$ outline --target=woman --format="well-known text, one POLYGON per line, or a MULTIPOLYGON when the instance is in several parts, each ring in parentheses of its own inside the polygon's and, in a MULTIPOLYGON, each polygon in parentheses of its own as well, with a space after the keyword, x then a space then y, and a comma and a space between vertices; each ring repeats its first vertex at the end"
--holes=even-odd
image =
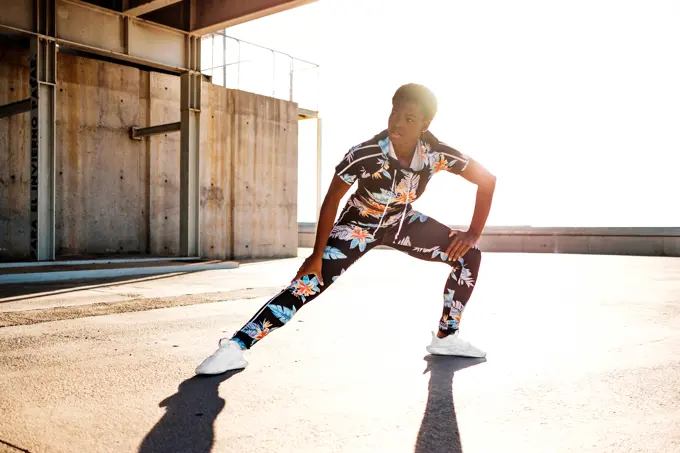
POLYGON ((302 264, 290 286, 273 298, 246 324, 230 338, 222 338, 216 352, 201 363, 195 371, 199 374, 217 374, 247 366, 243 353, 272 331, 286 324, 300 308, 317 297, 354 262, 377 245, 386 245, 423 260, 444 262, 452 268, 444 289, 444 307, 438 330, 427 349, 431 354, 484 357, 485 353, 458 337, 458 329, 462 312, 473 291, 482 255, 476 245, 487 220, 495 187, 495 177, 475 161, 436 139, 428 130, 437 110, 437 101, 432 92, 422 85, 408 84, 399 88, 392 99, 393 108, 388 121, 388 129, 370 140, 350 149, 336 168, 336 172, 321 208, 313 253, 302 264), (470 227, 466 232, 456 231, 413 209, 411 203, 421 196, 432 176, 439 171, 446 171, 460 176, 478 186, 474 212, 470 227), (350 197, 338 220, 334 223, 341 200, 356 180, 359 188, 350 197))

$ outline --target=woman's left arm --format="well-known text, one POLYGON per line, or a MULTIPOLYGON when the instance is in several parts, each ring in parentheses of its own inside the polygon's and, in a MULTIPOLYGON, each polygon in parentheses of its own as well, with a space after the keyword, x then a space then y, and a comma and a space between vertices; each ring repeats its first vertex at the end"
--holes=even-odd
POLYGON ((446 251, 448 257, 448 261, 455 261, 467 253, 469 249, 476 245, 486 224, 491 206, 496 183, 496 177, 480 164, 471 159, 464 171, 459 175, 477 186, 476 201, 472 220, 469 229, 465 232, 452 231, 450 236, 455 236, 446 251))

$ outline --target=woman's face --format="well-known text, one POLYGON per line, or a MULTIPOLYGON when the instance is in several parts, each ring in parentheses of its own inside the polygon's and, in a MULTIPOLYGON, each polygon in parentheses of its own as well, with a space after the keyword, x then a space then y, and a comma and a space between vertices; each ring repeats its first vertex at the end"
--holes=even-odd
POLYGON ((391 141, 395 147, 415 146, 421 134, 428 129, 431 121, 425 120, 423 112, 415 102, 409 101, 398 101, 393 104, 393 108, 388 121, 388 133, 391 141))

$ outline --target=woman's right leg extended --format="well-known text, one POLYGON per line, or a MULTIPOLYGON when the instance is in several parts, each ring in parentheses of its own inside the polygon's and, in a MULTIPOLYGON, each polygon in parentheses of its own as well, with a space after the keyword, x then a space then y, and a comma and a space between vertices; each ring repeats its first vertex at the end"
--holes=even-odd
POLYGON ((316 298, 322 293, 346 270, 362 256, 378 244, 368 230, 352 224, 338 224, 333 230, 337 233, 332 234, 327 243, 322 261, 322 276, 324 285, 320 285, 318 279, 314 276, 305 276, 295 281, 287 288, 267 302, 248 322, 235 333, 232 339, 244 349, 248 349, 271 332, 285 325, 302 307, 316 298))
POLYGON ((223 338, 218 349, 195 369, 197 374, 220 374, 226 371, 245 368, 248 363, 243 356, 243 350, 248 349, 270 333, 286 324, 299 309, 317 297, 326 289, 347 269, 358 259, 379 243, 368 230, 351 221, 343 222, 341 217, 340 223, 336 224, 327 243, 322 260, 321 272, 324 283, 322 287, 315 276, 309 275, 296 280, 289 286, 266 303, 253 317, 230 338, 223 338))

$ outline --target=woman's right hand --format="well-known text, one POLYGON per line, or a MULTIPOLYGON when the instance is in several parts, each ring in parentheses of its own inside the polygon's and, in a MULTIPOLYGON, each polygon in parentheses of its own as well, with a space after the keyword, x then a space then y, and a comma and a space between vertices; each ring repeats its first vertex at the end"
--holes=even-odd
POLYGON ((350 186, 338 176, 334 175, 330 186, 322 204, 318 219, 314 250, 310 256, 305 260, 291 283, 307 275, 315 275, 320 285, 324 285, 322 274, 322 264, 323 254, 333 228, 338 209, 339 204, 341 200, 349 190, 350 186))
POLYGON ((322 268, 322 256, 311 255, 305 260, 299 269, 293 281, 297 280, 307 275, 312 275, 316 276, 318 281, 321 286, 325 285, 324 284, 321 272, 322 268))

